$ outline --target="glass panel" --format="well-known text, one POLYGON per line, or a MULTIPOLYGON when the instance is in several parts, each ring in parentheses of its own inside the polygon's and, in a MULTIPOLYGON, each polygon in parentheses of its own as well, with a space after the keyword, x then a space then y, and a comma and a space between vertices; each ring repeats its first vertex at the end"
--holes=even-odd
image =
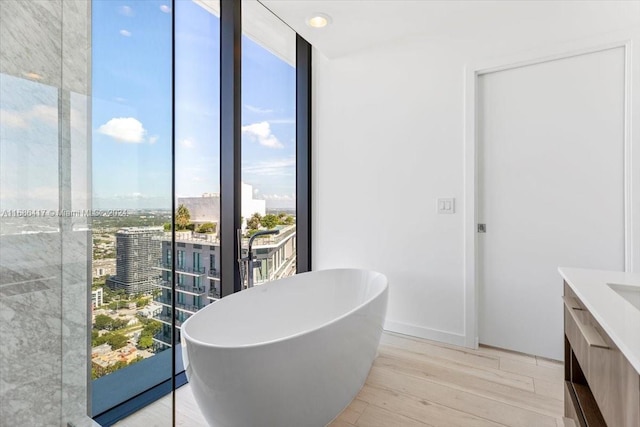
POLYGON ((248 249, 249 238, 258 232, 273 231, 279 233, 256 238, 252 248, 255 261, 250 272, 243 268, 245 281, 258 285, 268 281, 296 274, 295 235, 296 156, 295 121, 296 112, 295 95, 296 91, 295 59, 296 33, 256 1, 243 1, 242 72, 242 210, 244 239, 243 248, 248 249))
MULTIPOLYGON (((210 257, 220 252, 219 228, 220 219, 220 43, 219 0, 176 0, 175 5, 176 31, 175 35, 176 51, 175 67, 176 103, 176 167, 175 171, 176 189, 176 244, 180 249, 177 255, 180 265, 176 272, 175 296, 176 300, 176 343, 180 340, 180 325, 199 310, 216 301, 220 290, 219 265, 209 265, 210 257)), ((196 409, 182 410, 195 407, 188 386, 175 391, 176 425, 206 425, 203 419, 193 419, 200 414, 196 409)), ((183 372, 181 345, 176 345, 177 372, 183 372)), ((170 245, 170 240, 166 239, 165 244, 170 245)))
POLYGON ((89 162, 86 156, 91 144, 87 133, 89 16, 86 2, 66 2, 53 0, 37 2, 3 1, 0 7, 0 175, 0 340, 0 425, 89 425, 90 420, 86 417, 88 361, 87 328, 87 276, 90 264, 89 228, 91 216, 88 193, 89 162))
POLYGON ((61 327, 62 309, 61 292, 64 268, 60 256, 65 239, 71 237, 71 232, 62 235, 61 224, 59 169, 59 89, 56 83, 46 84, 2 73, 0 80, 0 311, 3 315, 0 331, 3 348, 0 354, 0 376, 2 383, 0 390, 0 419, 12 424, 47 425, 59 424, 61 376, 61 327), (58 414, 40 409, 38 404, 57 409, 58 414), (34 381, 34 372, 39 380, 34 381))
MULTIPOLYGON (((171 141, 172 33, 170 0, 144 0, 132 1, 92 0, 92 49, 93 209, 101 214, 93 218, 93 278, 92 295, 94 302, 92 321, 92 412, 97 415, 172 377, 170 345, 164 339, 163 319, 159 317, 170 297, 167 270, 162 254, 165 224, 171 222, 171 141)), ((171 405, 156 410, 160 425, 171 425, 171 405)))
MULTIPOLYGON (((219 173, 219 68, 220 44, 219 1, 179 0, 175 3, 176 23, 175 41, 176 45, 176 171, 176 235, 177 249, 176 297, 179 302, 176 315, 180 322, 185 320, 199 309, 215 301, 210 295, 215 294, 215 288, 219 286, 216 265, 206 265, 205 260, 219 251, 220 186, 219 173)), ((170 245, 170 239, 166 239, 166 245, 170 245)), ((176 335, 179 340, 180 329, 176 335)), ((180 364, 179 371, 184 370, 180 364)))

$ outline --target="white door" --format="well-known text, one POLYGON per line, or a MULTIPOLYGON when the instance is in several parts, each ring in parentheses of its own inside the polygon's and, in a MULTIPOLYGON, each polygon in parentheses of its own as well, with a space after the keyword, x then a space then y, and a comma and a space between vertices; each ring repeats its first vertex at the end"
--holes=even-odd
POLYGON ((624 268, 624 49, 617 48, 481 75, 478 79, 478 222, 486 225, 486 233, 479 233, 477 259, 479 285, 478 289, 479 341, 483 344, 561 360, 563 356, 563 329, 562 280, 557 271, 558 266, 619 270, 624 268))

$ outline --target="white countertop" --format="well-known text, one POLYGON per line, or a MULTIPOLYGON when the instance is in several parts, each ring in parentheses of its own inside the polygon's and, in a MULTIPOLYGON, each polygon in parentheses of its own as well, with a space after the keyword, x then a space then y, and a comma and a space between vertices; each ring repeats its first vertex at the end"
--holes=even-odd
POLYGON ((571 288, 635 369, 640 373, 640 310, 607 285, 616 284, 640 287, 640 273, 630 273, 596 270, 568 268, 559 268, 559 272, 571 288))

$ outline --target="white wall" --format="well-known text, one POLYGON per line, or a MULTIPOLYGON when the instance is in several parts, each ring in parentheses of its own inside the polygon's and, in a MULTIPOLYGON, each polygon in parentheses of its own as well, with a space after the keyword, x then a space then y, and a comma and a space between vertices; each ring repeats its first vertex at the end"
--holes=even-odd
MULTIPOLYGON (((599 16, 594 13, 591 20, 551 31, 514 32, 509 34, 484 34, 472 40, 448 38, 432 39, 414 37, 329 60, 315 49, 313 60, 313 237, 313 270, 337 267, 359 267, 377 270, 389 276, 390 290, 386 329, 458 344, 465 344, 465 252, 464 241, 465 67, 478 62, 542 56, 548 51, 569 50, 616 41, 634 38, 633 85, 640 87, 638 52, 640 19, 637 2, 629 2, 629 12, 637 15, 631 29, 627 18, 615 34, 600 35, 599 16), (437 197, 456 197, 455 215, 438 215, 435 210, 437 197)), ((640 125, 640 103, 635 92, 633 123, 640 125)), ((633 142, 640 145, 639 130, 633 142)))

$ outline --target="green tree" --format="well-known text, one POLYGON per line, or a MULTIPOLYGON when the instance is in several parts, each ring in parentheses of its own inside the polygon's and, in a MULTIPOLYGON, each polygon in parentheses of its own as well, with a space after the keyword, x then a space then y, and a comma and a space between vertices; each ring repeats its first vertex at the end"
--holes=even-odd
POLYGON ((183 230, 187 228, 190 223, 191 218, 190 213, 188 209, 184 204, 180 204, 177 210, 175 222, 178 230, 183 230))
POLYGON ((248 229, 244 237, 249 238, 251 237, 259 231, 258 229, 248 229))
POLYGON ((128 320, 124 319, 113 319, 111 327, 111 330, 114 331, 116 330, 125 328, 128 324, 128 320))
POLYGON ((128 340, 127 336, 121 333, 110 333, 106 339, 106 342, 111 346, 112 350, 115 350, 123 347, 127 344, 128 340))
POLYGON ((202 233, 215 233, 216 229, 216 224, 211 222, 206 222, 202 224, 197 228, 197 232, 202 233))
POLYGON ((153 343, 153 339, 152 336, 148 335, 141 335, 141 336, 138 342, 138 348, 142 349, 146 349, 152 347, 153 343))
POLYGON ((103 289, 104 295, 104 302, 107 303, 111 302, 115 300, 120 300, 125 298, 125 291, 126 290, 122 289, 113 290, 108 287, 104 287, 103 289))
POLYGON ((155 320, 151 320, 144 326, 142 334, 148 334, 152 336, 158 333, 161 329, 162 328, 161 323, 155 320))
POLYGON ((257 230, 260 226, 262 217, 261 216, 258 212, 256 212, 248 219, 247 220, 246 225, 247 223, 247 228, 251 230, 257 230))
MULTIPOLYGON (((107 342, 107 334, 106 334, 102 336, 96 336, 95 338, 92 338, 92 347, 100 346, 101 345, 107 342)), ((93 333, 92 336, 93 337, 93 333)))
POLYGON ((149 299, 147 298, 141 297, 143 298, 140 298, 135 301, 136 303, 136 307, 138 308, 142 308, 148 305, 149 303, 149 299))
POLYGON ((106 278, 104 277, 100 277, 98 278, 94 278, 92 282, 92 290, 96 290, 100 288, 105 286, 105 282, 106 278))
POLYGON ((171 223, 164 223, 163 226, 164 231, 171 231, 171 223))
POLYGON ((102 329, 110 330, 112 326, 112 318, 108 316, 103 314, 100 314, 96 316, 94 324, 94 328, 98 330, 104 330, 102 329))
POLYGON ((270 214, 263 216, 260 222, 265 228, 270 229, 274 228, 278 223, 278 216, 271 214, 270 214))
POLYGON ((294 217, 291 215, 287 215, 282 222, 283 225, 291 225, 295 224, 295 217, 294 217))

